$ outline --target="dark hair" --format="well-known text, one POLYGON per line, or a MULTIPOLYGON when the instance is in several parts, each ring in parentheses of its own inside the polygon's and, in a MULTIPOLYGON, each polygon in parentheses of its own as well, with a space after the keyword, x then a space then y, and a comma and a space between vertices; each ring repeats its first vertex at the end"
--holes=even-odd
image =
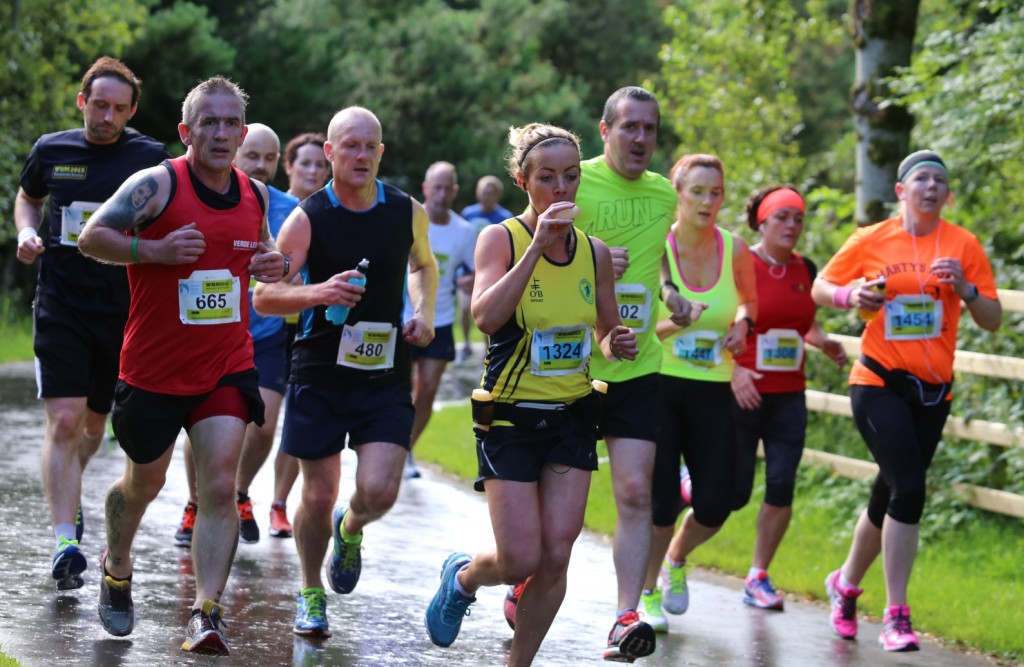
POLYGON ((242 115, 241 120, 245 124, 245 113, 248 100, 248 96, 242 88, 228 78, 218 75, 201 82, 191 89, 184 100, 182 107, 182 123, 192 129, 198 120, 197 101, 201 96, 219 94, 232 95, 240 102, 242 115))
MULTIPOLYGON (((658 101, 655 95, 644 88, 637 86, 629 86, 618 89, 607 98, 602 115, 602 121, 608 126, 612 126, 617 118, 620 102, 624 99, 628 98, 642 102, 652 102, 658 105, 658 101)), ((658 122, 660 126, 660 106, 658 112, 658 122)))
POLYGON ((748 226, 754 231, 757 231, 761 228, 757 218, 758 209, 764 199, 773 192, 783 189, 791 190, 802 197, 802 195, 796 187, 788 184, 774 184, 762 188, 751 195, 746 204, 746 218, 748 226))
POLYGON ((324 134, 316 132, 307 132, 296 136, 289 140, 285 148, 284 153, 285 165, 291 165, 297 158, 298 149, 306 145, 315 145, 322 149, 327 140, 324 134))
POLYGON ((94 81, 99 78, 106 77, 113 77, 130 86, 132 90, 131 104, 133 108, 137 103, 141 90, 141 82, 129 68, 121 61, 108 56, 102 56, 93 63, 83 76, 81 92, 87 101, 90 97, 94 81))

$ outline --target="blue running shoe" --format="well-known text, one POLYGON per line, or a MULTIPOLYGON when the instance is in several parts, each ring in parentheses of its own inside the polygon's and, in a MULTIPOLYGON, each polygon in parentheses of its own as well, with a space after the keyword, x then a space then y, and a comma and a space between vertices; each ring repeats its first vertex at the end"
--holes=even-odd
POLYGON ((98 608, 98 614, 102 625, 107 632, 115 636, 126 636, 133 631, 135 621, 134 608, 131 592, 131 575, 126 579, 116 579, 107 573, 105 566, 106 551, 104 551, 100 560, 101 569, 100 596, 98 608))
POLYGON ((359 580, 361 572, 361 544, 363 536, 362 531, 356 538, 356 542, 348 543, 342 539, 340 526, 347 511, 337 507, 332 515, 334 543, 334 551, 329 570, 329 584, 336 593, 347 594, 353 591, 359 580))
POLYGON ((454 581, 460 569, 471 562, 471 557, 466 553, 454 552, 446 560, 441 571, 441 584, 426 610, 425 623, 429 637, 434 644, 443 647, 448 647, 454 642, 460 631, 463 618, 469 614, 469 605, 476 601, 476 597, 468 597, 459 592, 454 581))
POLYGON ((302 590, 296 598, 296 616, 293 630, 293 634, 315 638, 327 638, 332 635, 326 614, 327 600, 324 588, 314 587, 302 590))
POLYGON ((79 576, 87 567, 86 558, 79 548, 79 542, 61 537, 60 544, 55 553, 52 564, 52 577, 59 582, 74 581, 76 577, 78 581, 82 581, 79 576))

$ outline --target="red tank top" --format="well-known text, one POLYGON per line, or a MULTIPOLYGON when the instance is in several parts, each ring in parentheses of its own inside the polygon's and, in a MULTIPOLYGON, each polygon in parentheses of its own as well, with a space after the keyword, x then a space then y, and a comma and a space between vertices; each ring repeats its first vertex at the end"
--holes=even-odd
MULTIPOLYGON (((756 369, 757 360, 758 334, 763 336, 783 330, 795 331, 801 339, 814 323, 816 307, 810 293, 812 280, 807 264, 803 257, 794 252, 786 267, 770 266, 755 253, 753 253, 758 299, 758 316, 755 330, 747 341, 747 347, 743 354, 736 357, 736 363, 750 369, 756 369)), ((781 393, 803 391, 806 384, 804 364, 800 362, 798 370, 776 371, 761 369, 762 379, 754 382, 759 393, 781 393)), ((790 349, 780 346, 768 346, 768 350, 774 348, 790 349)))
POLYGON ((243 172, 233 168, 242 194, 238 205, 228 210, 217 210, 202 202, 194 190, 184 156, 169 161, 176 179, 176 190, 166 209, 138 236, 143 239, 160 239, 192 221, 203 235, 207 248, 195 263, 179 265, 149 263, 128 265, 131 304, 122 348, 120 378, 131 385, 148 391, 176 395, 196 395, 212 391, 223 376, 254 368, 252 340, 249 333, 248 266, 261 237, 263 213, 256 192, 243 172))

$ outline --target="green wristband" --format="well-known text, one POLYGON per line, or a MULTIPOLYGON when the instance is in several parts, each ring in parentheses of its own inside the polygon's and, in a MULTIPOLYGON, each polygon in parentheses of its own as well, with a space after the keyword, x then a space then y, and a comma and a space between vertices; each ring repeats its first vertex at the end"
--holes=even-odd
POLYGON ((132 240, 131 249, 131 257, 132 263, 141 263, 138 255, 138 248, 139 238, 135 236, 132 240))

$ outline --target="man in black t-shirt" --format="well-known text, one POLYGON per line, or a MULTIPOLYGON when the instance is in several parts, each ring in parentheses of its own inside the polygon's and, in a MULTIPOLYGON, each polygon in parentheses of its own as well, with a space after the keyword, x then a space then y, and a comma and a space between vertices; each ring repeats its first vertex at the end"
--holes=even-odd
POLYGON ((125 126, 136 111, 141 83, 121 61, 103 56, 86 71, 76 100, 84 119, 84 127, 45 135, 35 143, 22 171, 13 214, 18 231, 17 259, 29 265, 39 258, 40 268, 34 305, 35 352, 39 395, 45 403, 46 425, 42 454, 42 478, 50 509, 56 545, 51 571, 60 591, 82 587, 86 560, 80 546, 82 534, 81 483, 84 467, 101 444, 117 378, 121 344, 129 303, 129 291, 124 266, 102 264, 82 255, 77 248, 78 235, 88 218, 134 172, 160 163, 169 156, 164 145, 125 126))

